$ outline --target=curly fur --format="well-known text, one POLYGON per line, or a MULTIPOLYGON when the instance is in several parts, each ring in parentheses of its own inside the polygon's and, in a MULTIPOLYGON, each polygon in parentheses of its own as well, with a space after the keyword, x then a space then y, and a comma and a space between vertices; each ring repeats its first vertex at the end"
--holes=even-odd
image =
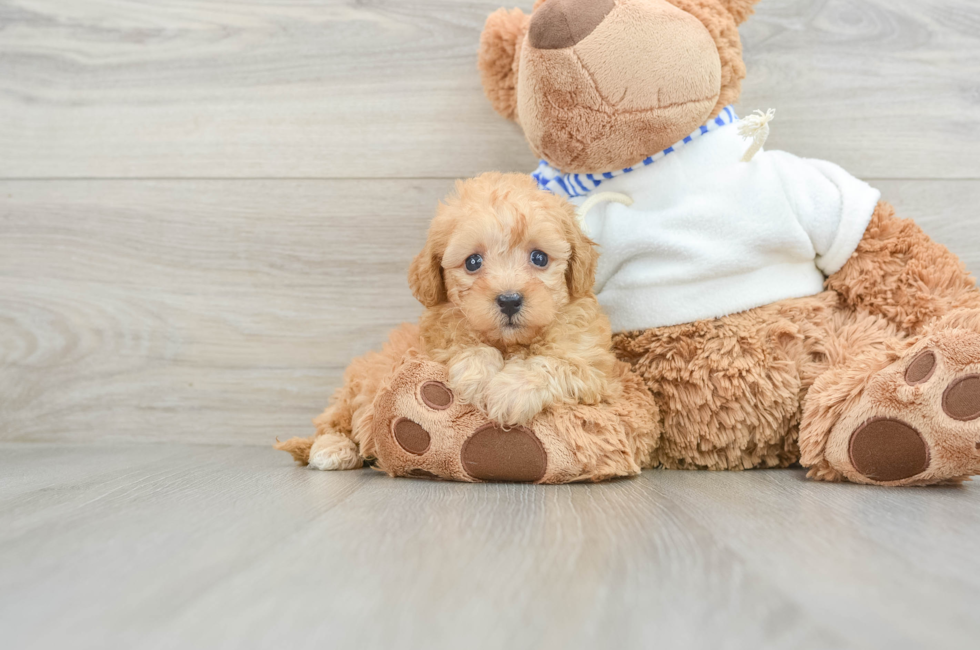
POLYGON ((831 293, 779 303, 718 319, 615 335, 613 345, 619 357, 630 362, 634 370, 643 377, 654 396, 662 418, 662 438, 655 463, 668 468, 723 470, 787 466, 799 460, 795 432, 799 426, 801 397, 825 364, 824 332, 836 299, 831 293))
POLYGON ((477 407, 494 420, 507 425, 522 425, 553 405, 595 404, 616 399, 622 390, 611 345, 611 329, 592 292, 597 259, 593 243, 577 227, 572 206, 552 194, 538 190, 534 181, 525 175, 491 173, 457 184, 456 193, 441 205, 431 225, 425 246, 410 266, 409 282, 414 295, 427 307, 418 326, 405 325, 394 332, 384 348, 353 361, 329 408, 315 420, 318 435, 312 443, 296 438, 276 445, 299 460, 334 470, 360 467, 362 458, 377 457, 372 437, 373 403, 386 378, 407 360, 421 354, 449 368, 449 384, 460 401, 477 407), (496 304, 498 294, 517 291, 525 297, 523 309, 508 320, 496 304), (545 251, 550 259, 544 268, 533 267, 528 258, 534 249, 545 251), (483 266, 476 272, 466 271, 465 261, 473 252, 483 255, 483 266), (355 443, 360 455, 352 454, 347 439, 355 443))
POLYGON ((927 323, 935 320, 956 307, 980 307, 974 279, 968 273, 963 262, 941 245, 933 241, 911 220, 896 219, 892 206, 883 203, 875 213, 863 239, 847 264, 827 282, 827 287, 839 293, 847 303, 884 317, 909 333, 917 332, 927 323))
POLYGON ((719 0, 720 3, 733 17, 738 25, 744 22, 754 13, 754 6, 760 0, 719 0))

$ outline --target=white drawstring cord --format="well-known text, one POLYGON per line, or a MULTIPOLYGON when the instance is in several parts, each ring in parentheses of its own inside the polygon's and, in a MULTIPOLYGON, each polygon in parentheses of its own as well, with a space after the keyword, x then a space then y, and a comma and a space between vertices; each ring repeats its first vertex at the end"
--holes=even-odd
POLYGON ((757 153, 761 150, 767 139, 770 133, 769 123, 774 119, 775 113, 775 109, 770 108, 764 113, 760 110, 756 110, 753 114, 741 119, 739 122, 738 134, 744 138, 751 138, 753 142, 749 149, 745 153, 740 162, 750 162, 757 153))
POLYGON ((588 235, 588 230, 585 218, 589 211, 597 204, 604 201, 619 203, 628 206, 633 205, 633 199, 625 194, 607 191, 593 194, 580 206, 576 209, 576 217, 579 224, 583 231, 588 235))

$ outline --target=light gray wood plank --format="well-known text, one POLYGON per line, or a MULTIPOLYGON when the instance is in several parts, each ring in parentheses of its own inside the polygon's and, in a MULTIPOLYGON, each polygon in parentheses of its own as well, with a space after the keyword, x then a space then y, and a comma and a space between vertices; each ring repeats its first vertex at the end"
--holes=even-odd
MULTIPOLYGON (((427 223, 451 181, 16 181, 0 182, 0 430, 0 439, 46 441, 113 440, 173 440, 267 445, 277 436, 309 435, 311 418, 322 409, 350 359, 380 345, 398 322, 414 320, 421 313, 406 284, 407 265, 424 240, 427 223)), ((962 256, 974 273, 980 271, 980 239, 973 214, 980 203, 980 182, 888 182, 877 183, 903 216, 915 217, 930 234, 962 256)))
POLYGON ((482 22, 498 5, 490 0, 383 1, 366 3, 344 0, 155 2, 151 0, 90 0, 81 4, 45 0, 5 0, 0 3, 0 24, 8 24, 0 43, 0 177, 457 177, 499 167, 531 168, 535 162, 515 126, 497 116, 483 96, 475 65, 482 22))
MULTIPOLYGON (((0 149, 0 177, 458 177, 493 169, 530 171, 535 163, 517 127, 496 116, 483 97, 475 67, 478 38, 485 16, 502 4, 497 0, 432 0, 427 2, 323 0, 158 3, 147 0, 93 0, 71 3, 48 0, 3 0, 0 4, 0 149)), ((742 27, 749 73, 739 110, 778 108, 770 146, 835 161, 861 177, 980 178, 980 116, 977 81, 980 76, 980 6, 971 0, 763 0, 755 17, 742 27)), ((529 10, 530 0, 513 3, 529 10)))
POLYGON ((424 241, 426 228, 439 199, 453 187, 450 181, 206 182, 20 182, 0 184, 0 371, 0 438, 47 440, 89 438, 196 439, 267 444, 275 437, 309 433, 311 417, 322 409, 350 359, 379 345, 399 322, 416 319, 421 310, 407 287, 407 266, 424 241))
POLYGON ((974 551, 979 528, 980 487, 885 489, 806 482, 800 469, 735 473, 647 471, 640 478, 597 485, 550 486, 474 485, 392 479, 371 470, 327 474, 294 467, 285 455, 252 447, 191 445, 46 445, 0 444, 0 476, 21 476, 0 485, 0 624, 6 643, 19 648, 320 647, 342 648, 421 647, 523 648, 668 647, 703 648, 860 648, 971 647, 980 629, 974 606, 980 594, 980 559, 974 551))
POLYGON ((970 0, 942 0, 926 2, 907 0, 761 0, 756 13, 741 29, 748 73, 740 106, 743 115, 756 109, 777 108, 777 115, 767 147, 835 162, 859 177, 892 178, 978 178, 977 158, 971 153, 980 138, 978 111, 980 101, 980 4, 970 0))

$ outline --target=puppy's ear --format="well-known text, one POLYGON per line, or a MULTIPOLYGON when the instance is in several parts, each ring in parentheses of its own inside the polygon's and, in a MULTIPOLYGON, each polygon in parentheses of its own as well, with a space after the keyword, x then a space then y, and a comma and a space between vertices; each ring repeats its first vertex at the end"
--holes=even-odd
POLYGON ((751 16, 754 12, 754 5, 761 0, 720 0, 720 2, 734 18, 737 24, 741 24, 751 16))
POLYGON ((414 259, 409 270, 408 280, 413 296, 427 308, 430 308, 447 301, 447 296, 441 266, 441 256, 434 253, 428 244, 414 259))
POLYGON ((509 10, 499 9, 488 17, 481 36, 478 59, 478 65, 485 94, 497 112, 504 117, 512 120, 516 119, 516 111, 517 103, 516 88, 521 46, 530 22, 530 17, 518 9, 509 10))
POLYGON ((587 296, 592 293, 594 284, 599 255, 594 242, 584 234, 577 222, 573 206, 566 204, 565 208, 568 214, 566 221, 566 236, 571 246, 571 254, 566 271, 566 279, 570 297, 574 299, 587 296))
POLYGON ((448 240, 450 229, 447 223, 447 219, 441 212, 444 206, 440 206, 440 212, 430 226, 426 243, 423 249, 414 259, 409 268, 408 280, 413 296, 428 309, 445 302, 448 298, 441 265, 443 256, 448 240))

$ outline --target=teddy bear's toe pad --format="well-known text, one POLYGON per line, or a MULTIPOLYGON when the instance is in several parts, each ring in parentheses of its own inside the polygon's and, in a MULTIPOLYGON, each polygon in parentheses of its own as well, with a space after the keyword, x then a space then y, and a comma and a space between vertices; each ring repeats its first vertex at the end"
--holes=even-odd
POLYGON ((542 479, 547 471, 547 455, 541 441, 530 431, 522 427, 506 429, 492 423, 479 428, 463 445, 461 452, 462 467, 472 478, 485 481, 528 482, 536 482, 542 479))
POLYGON ((428 381, 420 388, 420 395, 423 403, 431 409, 439 411, 448 409, 452 405, 453 399, 453 395, 449 388, 441 382, 437 381, 428 381))
POLYGON ((396 420, 393 426, 393 432, 395 439, 402 448, 410 453, 417 455, 423 454, 428 450, 431 440, 431 436, 422 426, 415 422, 406 418, 401 418, 396 420))
POLYGON ((930 379, 936 368, 936 355, 930 349, 922 352, 915 358, 906 371, 905 380, 910 385, 915 385, 924 383, 930 379))
POLYGON ((973 374, 954 380, 945 390, 942 399, 942 408, 949 417, 961 421, 971 421, 980 417, 980 375, 973 374))
POLYGON ((930 460, 929 448, 920 433, 908 424, 893 418, 873 418, 857 429, 851 437, 849 448, 850 460, 855 469, 865 476, 876 481, 898 481, 918 475, 928 468, 930 460))

